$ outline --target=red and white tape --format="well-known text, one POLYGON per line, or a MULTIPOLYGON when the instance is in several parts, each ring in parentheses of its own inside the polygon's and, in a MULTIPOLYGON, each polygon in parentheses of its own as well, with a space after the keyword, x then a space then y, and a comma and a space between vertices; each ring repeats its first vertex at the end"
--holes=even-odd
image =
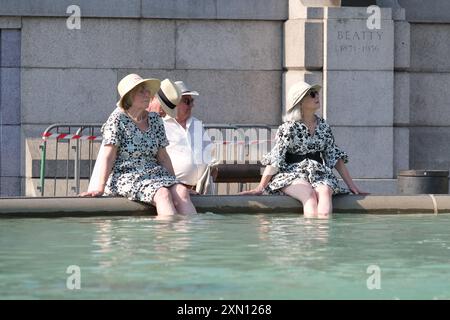
POLYGON ((42 139, 47 140, 47 139, 66 140, 83 140, 100 141, 102 140, 102 136, 79 135, 74 134, 54 133, 43 133, 42 135, 42 139))
POLYGON ((236 144, 239 145, 249 145, 260 144, 274 141, 272 140, 253 140, 251 141, 246 142, 244 141, 216 141, 212 142, 215 144, 230 145, 236 144))
MULTIPOLYGON (((63 140, 80 140, 101 141, 103 136, 79 135, 73 134, 55 133, 42 133, 42 139, 46 140, 50 139, 63 140)), ((273 140, 253 140, 248 142, 242 141, 221 141, 215 140, 217 141, 212 142, 213 144, 228 145, 251 145, 265 143, 269 142, 273 142, 273 140)))

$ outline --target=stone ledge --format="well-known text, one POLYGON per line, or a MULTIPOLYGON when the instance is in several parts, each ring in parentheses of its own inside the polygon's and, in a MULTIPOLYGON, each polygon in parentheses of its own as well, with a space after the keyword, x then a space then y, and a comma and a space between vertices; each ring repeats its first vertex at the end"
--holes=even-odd
POLYGON ((433 23, 448 23, 450 20, 450 2, 447 0, 433 0, 431 5, 429 2, 431 1, 415 0, 398 0, 400 6, 405 9, 406 15, 406 19, 410 22, 417 22, 424 23, 422 22, 433 23))
MULTIPOLYGON (((112 197, 92 198, 69 197, 41 198, 34 198, 19 197, 15 198, 0 198, 0 218, 13 217, 71 217, 155 215, 155 208, 142 203, 131 201, 125 198, 112 197)), ((450 195, 435 195, 436 207, 431 195, 395 196, 375 196, 346 195, 333 197, 334 213, 392 214, 423 214, 450 213, 450 195)), ((193 202, 199 212, 212 212, 222 214, 229 214, 294 213, 301 213, 301 204, 289 196, 192 196, 193 202)))
POLYGON ((22 26, 21 18, 19 17, 1 17, 0 15, 0 29, 20 29, 22 26))

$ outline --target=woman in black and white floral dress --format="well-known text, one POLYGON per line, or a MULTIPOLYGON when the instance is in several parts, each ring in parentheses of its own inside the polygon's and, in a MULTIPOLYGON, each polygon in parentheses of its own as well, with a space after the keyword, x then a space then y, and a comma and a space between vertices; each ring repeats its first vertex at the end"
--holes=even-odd
POLYGON ((304 82, 300 82, 293 85, 289 91, 286 111, 285 122, 278 128, 275 145, 270 152, 263 157, 262 162, 266 167, 259 186, 251 191, 243 192, 241 194, 257 195, 262 193, 275 194, 283 193, 294 197, 302 202, 305 217, 311 217, 328 218, 332 211, 332 194, 349 193, 346 189, 340 187, 337 179, 334 175, 332 169, 336 168, 352 192, 356 194, 361 193, 353 182, 344 163, 348 161, 347 154, 339 149, 335 143, 330 126, 314 113, 320 108, 319 91, 321 87, 317 85, 312 86, 304 82))
POLYGON ((157 93, 163 107, 169 113, 174 113, 174 109, 181 97, 181 93, 174 83, 166 79, 161 83, 156 79, 143 79, 135 74, 130 74, 119 82, 118 88, 121 98, 116 107, 102 128, 103 137, 102 146, 102 155, 97 158, 99 165, 97 180, 101 182, 96 190, 81 194, 85 196, 98 196, 103 194, 126 197, 131 200, 136 200, 156 205, 158 215, 165 215, 197 213, 190 199, 189 191, 175 178, 171 161, 165 149, 168 144, 162 119, 155 113, 148 113, 146 109, 151 97, 157 93))

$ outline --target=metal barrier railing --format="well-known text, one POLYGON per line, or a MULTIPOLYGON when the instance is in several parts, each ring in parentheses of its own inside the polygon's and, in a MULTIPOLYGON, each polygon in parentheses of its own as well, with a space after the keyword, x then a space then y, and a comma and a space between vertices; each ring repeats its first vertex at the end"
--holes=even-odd
POLYGON ((80 171, 81 151, 84 143, 87 143, 88 147, 87 157, 89 169, 89 176, 93 169, 94 154, 93 149, 94 142, 100 143, 101 139, 100 130, 102 124, 94 123, 91 124, 87 123, 59 123, 49 126, 42 135, 43 141, 40 147, 41 152, 40 175, 40 180, 38 188, 42 197, 45 195, 45 182, 46 178, 53 178, 53 196, 56 196, 58 181, 65 180, 65 195, 69 194, 70 163, 73 163, 73 182, 72 191, 77 195, 80 191, 80 171), (55 141, 55 150, 52 171, 55 172, 51 175, 47 174, 47 150, 49 141, 55 141), (66 143, 67 147, 65 154, 65 160, 62 160, 65 167, 65 172, 63 175, 60 171, 61 167, 59 158, 61 158, 60 147, 66 143), (73 154, 72 161, 70 155, 73 154))
MULTIPOLYGON (((224 164, 231 163, 242 164, 246 163, 255 164, 260 160, 260 156, 264 153, 264 150, 270 150, 271 146, 273 129, 277 127, 260 124, 206 124, 204 127, 210 137, 215 137, 214 131, 218 131, 222 141, 212 140, 216 142, 215 147, 215 158, 224 164), (261 151, 261 146, 264 149, 261 151), (256 141, 258 143, 251 143, 256 141)), ((249 183, 237 182, 237 191, 240 192, 244 190, 244 185, 248 190, 249 183)), ((231 183, 223 183, 226 189, 225 194, 230 194, 231 183)))
MULTIPOLYGON (((43 141, 40 146, 41 154, 39 191, 41 196, 45 195, 46 179, 53 179, 53 191, 49 195, 59 195, 79 194, 81 187, 80 182, 83 177, 89 179, 92 173, 97 155, 94 151, 95 144, 100 145, 102 138, 100 131, 102 124, 96 123, 57 123, 48 127, 42 135, 43 141), (53 166, 48 169, 48 143, 55 142, 53 162, 53 166), (62 184, 66 188, 64 193, 58 187, 62 184), (69 189, 69 180, 73 186, 69 189), (60 154, 63 149, 64 155, 60 154), (83 167, 83 174, 80 173, 83 167)), ((255 155, 261 155, 261 150, 270 150, 273 130, 276 127, 259 124, 205 124, 204 128, 210 137, 215 146, 215 158, 222 163, 256 163, 255 155)), ((230 183, 226 183, 226 194, 230 194, 230 183)), ((238 191, 242 191, 245 183, 238 183, 238 191)))

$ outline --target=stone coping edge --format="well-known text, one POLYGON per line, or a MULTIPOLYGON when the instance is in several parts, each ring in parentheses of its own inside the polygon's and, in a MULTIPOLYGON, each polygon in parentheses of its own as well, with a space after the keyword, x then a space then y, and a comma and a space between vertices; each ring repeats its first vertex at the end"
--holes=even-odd
MULTIPOLYGON (((77 197, 13 197, 11 198, 0 198, 0 218, 37 217, 89 217, 122 216, 148 216, 156 214, 155 208, 145 204, 118 197, 83 198, 77 197)), ((450 213, 450 195, 391 195, 381 196, 342 195, 333 197, 334 213, 390 214, 431 214, 450 213)), ((287 196, 252 196, 223 195, 219 196, 192 196, 192 201, 200 213, 211 212, 221 214, 234 214, 238 213, 249 214, 294 213, 301 213, 301 203, 294 199, 287 196)))

